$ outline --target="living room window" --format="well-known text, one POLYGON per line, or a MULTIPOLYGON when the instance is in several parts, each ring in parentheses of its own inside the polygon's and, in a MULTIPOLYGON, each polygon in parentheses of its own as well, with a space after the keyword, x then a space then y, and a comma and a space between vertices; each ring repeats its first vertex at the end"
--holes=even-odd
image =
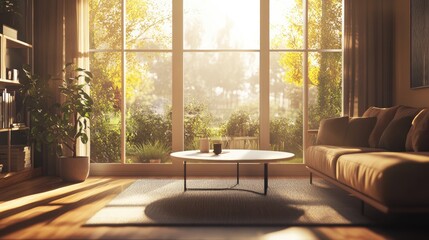
POLYGON ((91 161, 101 163, 121 162, 126 163, 148 163, 153 160, 157 161, 171 149, 171 119, 170 114, 172 103, 171 95, 172 43, 172 2, 168 0, 130 0, 126 1, 90 0, 90 64, 91 70, 97 77, 94 81, 91 91, 95 103, 91 131, 91 161))
POLYGON ((276 150, 287 151, 295 153, 296 157, 292 162, 302 162, 304 142, 310 143, 313 139, 307 133, 306 129, 317 129, 321 119, 341 115, 342 107, 342 0, 309 0, 305 1, 299 0, 270 0, 270 135, 272 148, 276 150))
POLYGON ((259 138, 259 53, 260 44, 259 0, 205 0, 184 0, 183 14, 184 40, 184 56, 183 54, 185 121, 185 149, 198 149, 198 137, 209 137, 213 140, 221 140, 225 148, 258 148, 259 138))
POLYGON ((91 92, 96 103, 91 124, 91 158, 94 163, 148 163, 156 159, 169 163, 167 155, 171 150, 197 149, 199 136, 222 140, 232 147, 259 148, 293 152, 298 156, 293 162, 302 163, 302 149, 307 138, 304 133, 306 129, 317 128, 319 119, 341 115, 342 77, 342 1, 303 0, 161 0, 90 0, 90 67, 95 76, 91 92), (173 29, 183 33, 183 38, 179 39, 173 37, 173 29), (184 74, 174 74, 178 67, 184 74), (171 114, 182 110, 183 115, 171 114), (173 56, 179 52, 179 60, 173 56))

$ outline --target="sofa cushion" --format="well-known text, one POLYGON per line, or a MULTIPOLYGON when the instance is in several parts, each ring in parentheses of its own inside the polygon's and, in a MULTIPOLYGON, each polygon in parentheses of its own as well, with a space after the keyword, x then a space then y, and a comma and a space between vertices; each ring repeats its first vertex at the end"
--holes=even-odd
POLYGON ((390 151, 405 151, 405 147, 406 143, 407 135, 411 127, 411 124, 415 116, 419 113, 420 109, 409 107, 404 106, 400 106, 397 110, 394 117, 383 132, 382 136, 380 138, 379 147, 384 148, 390 151))
POLYGON ((350 118, 347 129, 346 137, 345 138, 344 145, 348 146, 361 147, 369 147, 369 137, 372 132, 378 118, 374 117, 366 117, 364 118, 350 118))
POLYGON ((416 207, 429 205, 429 192, 427 188, 429 181, 429 152, 372 152, 370 153, 360 153, 343 155, 338 158, 336 172, 338 181, 388 206, 403 207, 409 206, 416 207))
POLYGON ((348 147, 344 147, 328 145, 317 145, 315 146, 311 146, 306 149, 306 153, 305 164, 310 167, 332 178, 336 178, 336 163, 339 157, 344 154, 359 153, 365 152, 380 151, 385 151, 382 149, 368 148, 348 147))
POLYGON ((379 147, 387 150, 392 151, 398 152, 405 151, 405 146, 407 135, 410 129, 413 117, 409 116, 400 119, 392 120, 384 131, 380 139, 379 147))
POLYGON ((414 119, 412 123, 412 125, 409 132, 408 132, 406 144, 406 150, 409 151, 414 151, 418 152, 425 151, 429 151, 429 109, 422 109, 414 119))
POLYGON ((385 108, 371 107, 366 110, 363 115, 363 117, 377 117, 377 121, 371 134, 370 135, 368 142, 369 142, 369 146, 374 148, 378 147, 379 141, 382 134, 385 129, 390 122, 393 118, 399 106, 395 106, 390 108, 385 108))
POLYGON ((317 146, 318 145, 343 145, 344 143, 344 139, 346 134, 349 117, 345 116, 346 117, 340 117, 325 119, 323 119, 320 123, 316 141, 317 146))

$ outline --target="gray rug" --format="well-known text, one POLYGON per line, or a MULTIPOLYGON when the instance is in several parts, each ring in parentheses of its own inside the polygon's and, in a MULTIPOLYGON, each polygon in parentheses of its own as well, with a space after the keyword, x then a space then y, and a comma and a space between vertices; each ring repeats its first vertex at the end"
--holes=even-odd
MULTIPOLYGON (((200 225, 227 226, 249 226, 302 225, 367 225, 373 222, 360 213, 360 201, 347 193, 321 180, 314 181, 310 186, 308 179, 304 178, 287 179, 283 178, 277 178, 270 179, 268 192, 266 196, 257 193, 263 191, 263 178, 243 178, 236 187, 244 191, 234 190, 213 191, 195 190, 183 192, 183 180, 177 179, 145 179, 137 180, 102 209, 89 219, 85 225, 89 226, 100 225, 136 225, 159 226, 196 226, 200 225)), ((223 178, 221 179, 191 179, 187 182, 189 188, 223 188, 235 185, 235 178, 223 178)))

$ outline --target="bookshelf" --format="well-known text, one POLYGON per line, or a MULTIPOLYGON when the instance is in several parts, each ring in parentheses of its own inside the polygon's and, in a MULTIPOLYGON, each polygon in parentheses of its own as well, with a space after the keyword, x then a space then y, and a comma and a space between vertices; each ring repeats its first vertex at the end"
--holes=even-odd
MULTIPOLYGON (((11 180, 8 182, 16 182, 20 179, 23 180, 33 176, 34 168, 31 145, 29 139, 30 130, 29 125, 29 117, 22 103, 22 99, 19 95, 20 79, 25 75, 22 69, 23 65, 28 64, 33 65, 33 48, 32 44, 0 33, 0 162, 1 166, 0 179, 0 186, 4 185, 6 180, 11 180)), ((26 39, 32 41, 32 38, 27 36, 26 39)), ((30 23, 28 28, 32 28, 30 23)))

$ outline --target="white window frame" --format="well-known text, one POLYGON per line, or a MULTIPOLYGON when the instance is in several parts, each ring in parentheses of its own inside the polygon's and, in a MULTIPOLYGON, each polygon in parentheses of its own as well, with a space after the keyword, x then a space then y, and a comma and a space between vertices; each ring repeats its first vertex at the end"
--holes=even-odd
MULTIPOLYGON (((342 52, 342 49, 308 49, 308 0, 303 0, 304 30, 303 38, 304 44, 304 49, 270 49, 270 0, 260 0, 260 49, 216 49, 194 50, 184 49, 183 30, 183 0, 172 0, 172 50, 142 49, 126 49, 125 29, 126 9, 125 0, 122 5, 122 42, 121 46, 122 68, 121 80, 122 84, 122 96, 125 96, 126 52, 165 52, 172 53, 172 151, 182 151, 184 147, 184 92, 183 56, 185 52, 260 52, 260 67, 259 71, 260 95, 259 103, 260 127, 259 143, 260 149, 270 149, 270 133, 269 129, 270 117, 270 54, 274 52, 298 52, 303 53, 303 111, 303 142, 304 150, 308 143, 308 89, 309 85, 308 76, 308 55, 312 52, 342 52)), ((126 143, 125 128, 126 130, 125 116, 126 108, 125 99, 121 99, 122 110, 121 117, 121 163, 91 163, 91 175, 134 175, 157 176, 181 176, 183 172, 183 167, 181 162, 174 161, 170 164, 163 163, 159 164, 125 164, 125 149, 126 143)), ((235 164, 193 164, 187 168, 189 176, 232 176, 236 174, 235 164)), ((308 174, 304 164, 278 164, 270 169, 270 175, 277 176, 300 176, 308 174)), ((244 164, 240 168, 240 174, 251 176, 263 176, 263 166, 259 164, 244 164)), ((118 48, 114 50, 106 49, 90 49, 89 52, 118 52, 118 48)))

